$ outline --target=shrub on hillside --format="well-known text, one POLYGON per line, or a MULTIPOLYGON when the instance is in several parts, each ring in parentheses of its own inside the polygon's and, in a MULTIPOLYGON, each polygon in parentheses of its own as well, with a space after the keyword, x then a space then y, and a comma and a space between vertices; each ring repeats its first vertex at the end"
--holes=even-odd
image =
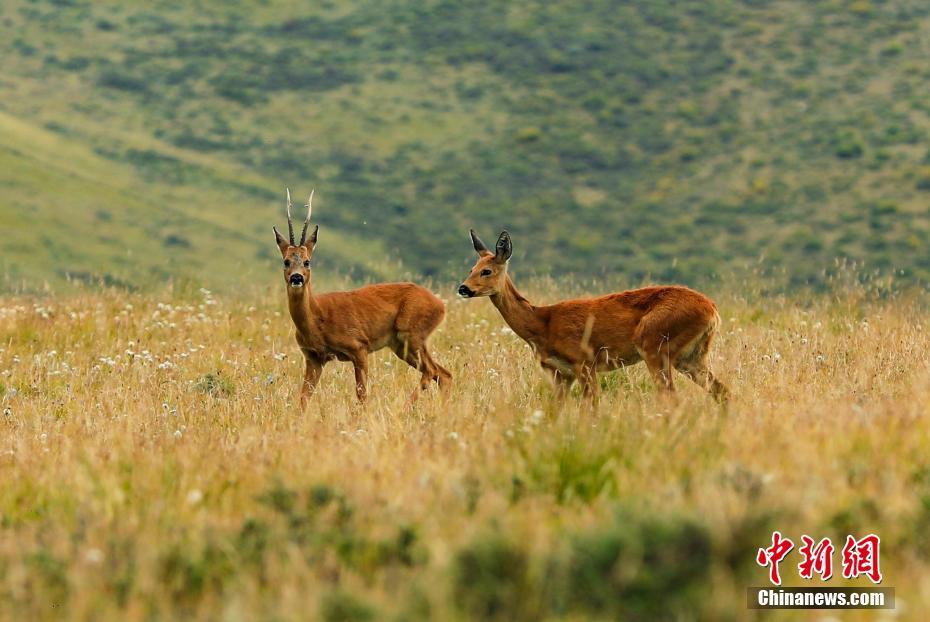
POLYGON ((838 133, 834 138, 833 142, 834 154, 838 157, 845 159, 852 159, 861 157, 864 152, 864 146, 860 137, 853 131, 846 130, 838 133))
POLYGON ((147 82, 121 70, 112 69, 102 72, 97 80, 99 86, 130 92, 141 93, 148 93, 148 86, 147 82))
POLYGON ((916 184, 916 189, 923 191, 930 191, 930 167, 923 167, 918 173, 916 184))

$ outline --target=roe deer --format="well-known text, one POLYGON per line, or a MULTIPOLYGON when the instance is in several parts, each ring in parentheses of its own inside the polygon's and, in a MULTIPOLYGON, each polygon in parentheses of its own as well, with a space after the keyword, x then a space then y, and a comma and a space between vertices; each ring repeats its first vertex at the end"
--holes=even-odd
POLYGON ((507 272, 508 262, 512 254, 512 242, 508 231, 502 232, 492 253, 471 229, 471 239, 479 259, 457 292, 464 297, 488 296, 511 328, 533 348, 540 363, 552 376, 561 397, 576 378, 582 384, 585 395, 596 401, 598 396, 597 372, 612 370, 644 360, 659 390, 673 391, 672 367, 679 370, 708 391, 719 402, 725 402, 728 392, 708 368, 708 351, 720 320, 715 304, 703 294, 682 286, 653 286, 598 297, 569 300, 545 306, 533 306, 515 287, 507 272))
MULTIPOLYGON (((452 375, 432 358, 427 348, 427 339, 445 317, 444 303, 428 290, 412 283, 376 284, 345 292, 333 292, 316 295, 311 290, 311 262, 318 235, 319 225, 307 236, 312 210, 312 191, 307 206, 307 213, 299 243, 295 243, 291 213, 291 197, 287 190, 288 240, 273 227, 277 245, 282 255, 289 311, 296 329, 295 336, 306 362, 305 374, 300 393, 301 408, 305 407, 318 382, 325 364, 333 359, 352 362, 355 374, 356 391, 359 401, 364 401, 367 395, 368 353, 387 347, 411 366, 421 372, 420 388, 426 390, 434 379, 444 392, 450 387, 452 375)), ((418 393, 415 389, 407 404, 416 399, 418 393)))

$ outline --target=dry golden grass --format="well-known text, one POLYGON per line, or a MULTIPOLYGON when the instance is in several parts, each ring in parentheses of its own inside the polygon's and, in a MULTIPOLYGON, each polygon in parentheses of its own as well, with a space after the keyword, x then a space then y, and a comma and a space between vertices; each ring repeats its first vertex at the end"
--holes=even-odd
MULTIPOLYGON (((65 299, 0 299, 0 431, 0 619, 442 619, 755 619, 745 607, 747 586, 766 584, 765 570, 754 565, 755 552, 776 528, 793 538, 880 534, 885 585, 897 588, 899 619, 921 620, 930 607, 930 367, 930 338, 920 304, 906 301, 867 302, 855 293, 817 299, 744 300, 716 293, 724 323, 712 360, 735 397, 726 413, 680 375, 678 403, 659 402, 642 366, 604 377, 600 409, 594 413, 576 395, 559 409, 526 346, 507 329, 488 300, 449 301, 447 320, 432 340, 437 357, 456 377, 448 403, 430 392, 409 412, 402 407, 418 376, 386 351, 374 355, 370 403, 357 406, 348 364, 329 364, 307 414, 295 405, 302 366, 279 287, 234 298, 215 298, 208 293, 164 294, 77 293, 65 299)), ((788 583, 798 583, 795 550, 781 566, 788 583)), ((767 619, 823 619, 820 615, 777 612, 767 619)), ((875 619, 871 612, 853 612, 842 620, 875 619)), ((552 301, 552 290, 533 297, 552 301)))

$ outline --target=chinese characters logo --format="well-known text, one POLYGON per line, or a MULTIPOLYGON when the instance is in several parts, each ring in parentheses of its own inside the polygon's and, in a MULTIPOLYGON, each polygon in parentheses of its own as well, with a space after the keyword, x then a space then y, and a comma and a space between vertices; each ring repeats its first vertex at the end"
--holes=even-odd
MULTIPOLYGON (((858 540, 849 534, 841 551, 842 575, 846 580, 866 576, 875 584, 881 583, 883 577, 880 570, 880 539, 877 535, 869 534, 858 540)), ((835 548, 829 537, 816 541, 808 535, 802 535, 798 553, 803 557, 797 565, 800 578, 813 579, 815 574, 823 581, 829 580, 833 575, 833 556, 835 548)), ((770 582, 775 585, 781 585, 780 564, 795 547, 795 543, 790 539, 783 536, 778 530, 772 533, 772 544, 768 547, 758 549, 756 560, 759 565, 768 568, 770 582)))

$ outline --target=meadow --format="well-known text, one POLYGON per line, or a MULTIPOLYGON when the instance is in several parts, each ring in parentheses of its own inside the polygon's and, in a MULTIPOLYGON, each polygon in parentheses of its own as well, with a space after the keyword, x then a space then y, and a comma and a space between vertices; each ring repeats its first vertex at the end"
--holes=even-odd
MULTIPOLYGON (((447 402, 431 390, 409 411, 402 407, 418 375, 385 351, 373 357, 370 402, 357 405, 348 364, 330 364, 306 414, 299 411, 296 391, 303 364, 294 343, 281 285, 226 297, 184 286, 137 294, 114 290, 83 290, 76 285, 73 292, 54 298, 8 296, 0 300, 0 526, 0 619, 7 620, 255 620, 763 620, 746 607, 746 586, 766 584, 767 572, 753 561, 776 528, 798 541, 802 533, 841 542, 847 533, 881 535, 884 585, 897 589, 898 607, 887 619, 920 620, 930 607, 930 341, 922 299, 838 285, 830 295, 779 297, 734 288, 707 292, 717 299, 724 324, 711 361, 734 395, 726 410, 679 376, 677 402, 659 400, 642 365, 602 377, 603 396, 596 412, 576 394, 560 407, 528 351, 486 300, 448 300, 448 317, 433 339, 436 357, 456 376, 447 402)), ((580 289, 603 291, 604 285, 539 282, 526 292, 541 303, 580 289)), ((825 616, 812 612, 770 612, 763 619, 873 620, 874 611, 825 616)), ((799 583, 794 553, 781 566, 788 585, 799 583)), ((833 578, 834 585, 865 584, 833 578)))
MULTIPOLYGON (((928 334, 930 143, 930 5, 924 0, 593 0, 583 3, 330 0, 148 3, 101 0, 6 0, 0 17, 0 290, 0 620, 694 620, 923 620, 930 609, 930 342, 928 334), (717 299, 723 323, 711 362, 734 396, 725 409, 679 375, 677 400, 661 399, 641 365, 605 376, 597 409, 575 394, 560 404, 530 353, 486 300, 455 300, 453 284, 474 260, 466 232, 473 226, 488 239, 509 228, 525 293, 539 303, 654 281, 688 283, 717 299), (448 317, 431 342, 437 359, 455 375, 446 400, 431 391, 406 408, 418 375, 385 351, 373 357, 369 402, 357 404, 350 366, 330 363, 307 412, 297 406, 302 363, 287 313, 270 226, 284 224, 284 186, 299 205, 312 188, 323 248, 314 260, 324 290, 377 280, 426 279, 447 301, 448 317), (835 614, 748 611, 745 588, 766 585, 767 573, 754 560, 776 529, 793 539, 881 535, 884 586, 897 588, 897 610, 835 614)), ((796 550, 781 566, 787 584, 798 584, 796 550)), ((835 576, 830 585, 866 585, 835 576)))

